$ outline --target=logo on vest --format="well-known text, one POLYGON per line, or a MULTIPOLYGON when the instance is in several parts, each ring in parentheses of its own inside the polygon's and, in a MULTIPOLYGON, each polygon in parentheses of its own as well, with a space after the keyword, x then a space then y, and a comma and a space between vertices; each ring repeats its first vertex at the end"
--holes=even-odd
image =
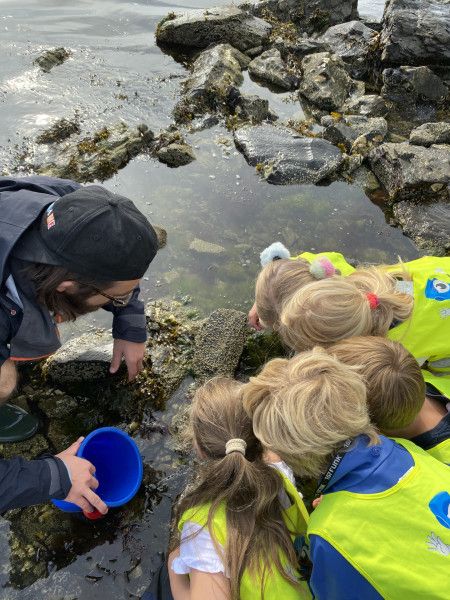
POLYGON ((53 202, 47 209, 46 211, 47 219, 46 217, 47 229, 49 230, 53 227, 55 226, 55 218, 53 210, 54 204, 53 202))
POLYGON ((450 556, 450 545, 445 544, 439 536, 432 532, 430 536, 429 535, 427 539, 428 545, 428 549, 431 551, 436 552, 442 555, 446 556, 450 556))
POLYGON ((439 301, 450 300, 450 283, 446 282, 441 279, 434 278, 428 280, 426 286, 425 290, 425 294, 426 298, 433 299, 439 301))

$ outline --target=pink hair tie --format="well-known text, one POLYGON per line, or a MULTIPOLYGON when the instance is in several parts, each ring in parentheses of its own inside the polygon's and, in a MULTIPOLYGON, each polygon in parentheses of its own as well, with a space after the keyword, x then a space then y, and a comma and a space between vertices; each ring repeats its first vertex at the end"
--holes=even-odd
POLYGON ((379 300, 377 295, 375 293, 369 292, 367 294, 366 292, 366 297, 369 303, 371 310, 373 310, 377 308, 379 304, 379 300))
POLYGON ((311 274, 314 278, 319 280, 331 277, 336 274, 336 270, 334 266, 330 260, 326 257, 322 256, 312 261, 309 270, 311 274))

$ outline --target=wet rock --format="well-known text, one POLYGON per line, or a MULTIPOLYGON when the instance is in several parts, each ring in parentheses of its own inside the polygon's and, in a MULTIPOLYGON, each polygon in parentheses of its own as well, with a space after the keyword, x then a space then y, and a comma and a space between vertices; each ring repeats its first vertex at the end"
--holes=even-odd
POLYGON ((423 66, 419 67, 402 66, 398 68, 389 68, 384 70, 382 74, 383 82, 383 86, 381 92, 382 97, 405 108, 410 106, 413 107, 420 102, 429 102, 436 103, 444 100, 448 93, 448 89, 444 84, 439 77, 434 74, 428 67, 423 66))
POLYGON ((220 44, 201 53, 194 63, 192 73, 183 86, 183 97, 174 110, 176 121, 186 120, 186 115, 194 115, 217 110, 221 108, 229 92, 230 88, 240 86, 243 80, 241 69, 249 64, 249 59, 240 52, 228 44, 220 44))
POLYGON ((300 93, 308 99, 313 104, 322 109, 331 111, 338 110, 352 93, 358 90, 363 94, 363 90, 364 84, 353 81, 346 71, 345 66, 341 58, 326 52, 306 56, 302 61, 303 75, 303 79, 300 85, 300 93))
POLYGON ((448 201, 426 202, 419 202, 401 201, 394 205, 393 210, 394 217, 401 227, 404 234, 413 239, 417 245, 431 255, 444 256, 450 254, 450 204, 448 201))
POLYGON ((66 343, 53 355, 46 361, 45 372, 51 380, 57 383, 62 383, 84 381, 93 381, 106 377, 109 372, 109 366, 112 360, 113 340, 111 332, 98 331, 85 334, 66 343))
POLYGON ((265 124, 258 126, 245 126, 235 131, 234 136, 236 146, 241 150, 249 164, 256 167, 267 181, 275 184, 316 183, 333 174, 342 163, 342 155, 340 151, 326 140, 304 137, 285 127, 279 127, 269 124, 265 124))
POLYGON ((417 145, 429 147, 433 144, 450 144, 450 123, 440 122, 435 123, 426 123, 413 130, 410 135, 410 143, 417 145))
POLYGON ((388 108, 385 101, 381 96, 375 95, 365 95, 357 97, 350 98, 345 102, 342 108, 342 112, 348 114, 358 114, 370 117, 384 117, 388 111, 388 108))
POLYGON ((362 164, 351 173, 351 183, 358 186, 363 189, 366 194, 370 197, 371 194, 380 189, 380 183, 373 173, 363 164, 362 164))
POLYGON ((39 174, 56 177, 73 179, 80 182, 86 182, 98 179, 102 181, 110 177, 138 154, 144 150, 149 148, 154 137, 153 133, 143 124, 133 128, 128 127, 124 122, 110 128, 105 127, 97 132, 91 137, 87 137, 76 143, 70 141, 62 145, 52 145, 52 158, 44 157, 41 162, 37 162, 33 167, 39 174))
POLYGON ((431 0, 390 0, 385 9, 382 34, 381 35, 382 59, 385 64, 394 65, 450 65, 450 5, 447 1, 431 0))
POLYGON ((274 117, 269 109, 269 102, 267 99, 263 99, 255 95, 250 95, 240 94, 237 103, 235 104, 234 111, 238 117, 244 120, 248 120, 256 124, 274 117))
POLYGON ((45 130, 35 139, 38 144, 48 144, 57 143, 63 141, 72 135, 81 133, 80 127, 78 122, 74 120, 71 121, 64 118, 58 120, 45 130))
POLYGON ((270 24, 263 20, 253 16, 233 6, 228 6, 198 11, 193 11, 180 15, 173 14, 160 21, 156 31, 156 38, 159 43, 178 45, 194 48, 205 48, 212 44, 228 43, 242 51, 265 45, 267 41, 272 28, 270 24))
POLYGON ((72 53, 61 46, 60 48, 51 49, 46 51, 40 56, 34 60, 34 64, 37 64, 44 72, 48 73, 53 67, 61 65, 64 62, 70 57, 72 53))
POLYGON ((323 134, 323 138, 338 146, 342 145, 347 152, 356 152, 360 154, 367 154, 361 151, 362 145, 367 149, 383 141, 387 133, 387 123, 385 119, 381 117, 371 118, 361 115, 349 115, 343 117, 336 121, 331 117, 325 117, 320 121, 326 128, 323 134))
POLYGON ((193 369, 196 377, 203 380, 215 376, 233 376, 241 356, 247 334, 247 319, 245 313, 232 309, 218 309, 211 314, 201 328, 196 338, 193 363, 193 369))
POLYGON ((373 48, 378 35, 377 32, 363 24, 361 21, 352 21, 332 26, 319 38, 319 41, 329 45, 334 53, 341 58, 348 67, 349 72, 351 76, 360 79, 367 75, 367 70, 370 66, 369 55, 373 48))
POLYGON ((310 33, 317 32, 322 32, 333 25, 358 18, 357 4, 357 0, 306 0, 300 4, 297 0, 253 0, 240 6, 256 15, 264 17, 268 12, 275 18, 281 21, 292 22, 296 24, 300 30, 310 33))
POLYGON ((248 70, 251 75, 261 80, 284 90, 290 90, 295 89, 298 85, 298 78, 290 72, 282 58, 279 50, 275 49, 270 49, 251 61, 248 66, 248 70))
POLYGON ((207 254, 216 255, 221 254, 225 252, 225 248, 222 246, 196 238, 189 244, 189 249, 199 254, 207 254))
POLYGON ((190 145, 173 143, 160 149, 157 153, 158 159, 163 163, 173 168, 186 165, 195 160, 195 155, 190 145))
POLYGON ((291 55, 301 59, 308 55, 323 52, 331 52, 332 50, 328 44, 320 40, 312 38, 298 38, 294 41, 286 39, 280 36, 275 39, 273 43, 273 47, 279 50, 284 59, 291 55))
POLYGON ((48 451, 49 445, 43 434, 36 434, 30 439, 20 442, 0 444, 0 458, 9 459, 18 456, 20 456, 26 459, 34 459, 44 452, 48 451))
POLYGON ((418 198, 423 199, 427 197, 449 199, 448 185, 450 181, 450 146, 432 146, 428 148, 416 146, 405 143, 385 143, 372 150, 368 157, 371 168, 389 195, 390 200, 396 202, 401 200, 418 198))

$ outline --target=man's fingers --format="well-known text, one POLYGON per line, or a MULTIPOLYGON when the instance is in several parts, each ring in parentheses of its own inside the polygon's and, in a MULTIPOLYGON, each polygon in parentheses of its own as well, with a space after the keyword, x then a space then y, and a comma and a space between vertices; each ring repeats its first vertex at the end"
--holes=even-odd
POLYGON ((107 513, 108 509, 107 505, 101 500, 99 496, 92 491, 93 490, 87 489, 84 495, 85 497, 88 501, 88 503, 97 509, 100 513, 105 514, 107 513))
POLYGON ((113 354, 111 364, 109 369, 110 373, 115 373, 119 369, 121 362, 122 356, 122 352, 114 348, 113 349, 113 354))
POLYGON ((93 512, 94 508, 94 506, 84 497, 88 494, 84 494, 83 496, 79 496, 81 497, 74 502, 84 511, 87 512, 93 512))
POLYGON ((94 477, 93 477, 89 480, 88 484, 90 488, 94 490, 98 488, 99 484, 99 481, 94 477))
POLYGON ((75 456, 78 451, 81 444, 85 437, 81 437, 70 446, 64 452, 70 455, 75 456))
POLYGON ((127 361, 128 376, 128 380, 130 381, 136 377, 139 371, 139 363, 143 362, 139 360, 137 360, 139 361, 127 361))

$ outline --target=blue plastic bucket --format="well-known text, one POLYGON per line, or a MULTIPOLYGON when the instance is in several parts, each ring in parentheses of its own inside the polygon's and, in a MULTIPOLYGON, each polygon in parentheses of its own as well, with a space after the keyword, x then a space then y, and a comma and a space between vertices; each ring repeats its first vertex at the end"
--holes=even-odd
MULTIPOLYGON (((129 435, 114 427, 103 427, 93 431, 84 439, 76 455, 92 462, 96 469, 95 476, 100 484, 95 492, 105 503, 110 508, 122 506, 131 500, 137 492, 141 484, 143 476, 143 466, 141 457, 135 442, 129 435)), ((63 500, 52 500, 53 504, 65 512, 82 512, 81 508, 74 504, 63 500)))

